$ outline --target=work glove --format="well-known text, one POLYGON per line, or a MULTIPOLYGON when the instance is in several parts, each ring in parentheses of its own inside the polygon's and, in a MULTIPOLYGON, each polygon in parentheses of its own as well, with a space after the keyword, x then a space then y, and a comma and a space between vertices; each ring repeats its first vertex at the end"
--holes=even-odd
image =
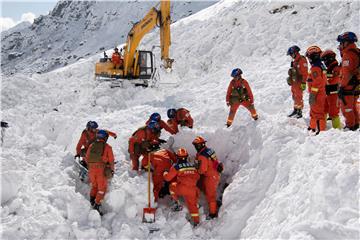
POLYGON ((346 104, 344 93, 344 87, 340 87, 338 91, 338 94, 339 100, 340 98, 345 106, 346 104))
POLYGON ((167 175, 169 173, 166 171, 164 171, 163 176, 167 175))
POLYGON ((219 163, 217 167, 217 171, 220 173, 222 173, 224 169, 223 163, 219 163))
POLYGON ((302 91, 306 90, 306 83, 301 83, 301 89, 302 91))
POLYGON ((76 154, 74 157, 74 159, 79 158, 80 160, 80 154, 76 154))
POLYGON ((316 94, 312 93, 310 93, 309 98, 309 105, 311 105, 315 104, 316 100, 316 94))
POLYGON ((194 126, 189 126, 190 129, 194 128, 192 127, 194 126))
POLYGON ((158 139, 158 141, 160 144, 168 142, 166 140, 162 139, 158 139))
POLYGON ((230 103, 228 102, 225 103, 227 104, 225 105, 230 106, 230 103))

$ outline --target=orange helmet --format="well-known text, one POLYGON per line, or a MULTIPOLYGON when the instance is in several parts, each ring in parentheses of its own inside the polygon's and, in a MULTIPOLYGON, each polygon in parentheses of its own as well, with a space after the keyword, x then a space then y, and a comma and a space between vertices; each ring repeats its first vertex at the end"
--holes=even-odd
POLYGON ((188 153, 186 149, 184 148, 179 148, 176 153, 176 156, 180 158, 186 158, 188 157, 188 153))
POLYGON ((317 46, 311 46, 307 49, 306 53, 306 57, 311 58, 312 58, 316 56, 318 56, 320 58, 321 53, 322 53, 321 49, 317 46))
POLYGON ((326 61, 332 59, 332 60, 335 59, 336 55, 336 53, 331 50, 327 50, 321 53, 321 59, 322 61, 326 61))
POLYGON ((192 144, 202 144, 206 142, 204 138, 200 136, 198 136, 193 140, 192 144))

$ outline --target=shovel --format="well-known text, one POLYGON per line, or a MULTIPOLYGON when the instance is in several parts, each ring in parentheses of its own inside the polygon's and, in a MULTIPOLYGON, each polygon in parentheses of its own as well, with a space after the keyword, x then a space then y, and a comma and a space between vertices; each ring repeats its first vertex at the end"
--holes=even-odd
POLYGON ((142 222, 145 223, 154 223, 155 221, 155 216, 156 208, 152 208, 151 206, 150 191, 151 191, 150 186, 150 174, 151 176, 150 167, 150 152, 148 155, 148 207, 143 209, 143 217, 142 222))

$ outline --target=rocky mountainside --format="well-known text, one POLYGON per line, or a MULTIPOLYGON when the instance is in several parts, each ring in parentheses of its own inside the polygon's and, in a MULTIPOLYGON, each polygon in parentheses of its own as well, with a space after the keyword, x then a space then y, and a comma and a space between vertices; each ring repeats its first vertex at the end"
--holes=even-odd
MULTIPOLYGON (((144 2, 136 1, 105 2, 101 1, 59 1, 49 15, 37 17, 32 25, 22 24, 6 31, 1 34, 1 69, 3 73, 7 75, 17 72, 28 73, 32 73, 36 72, 40 73, 49 71, 66 65, 105 49, 111 48, 126 41, 127 33, 135 22, 141 20, 151 7, 155 6, 158 2, 148 1, 144 2)), ((181 2, 172 2, 172 21, 174 22, 181 18, 188 16, 215 3, 202 1, 190 2, 181 2)))

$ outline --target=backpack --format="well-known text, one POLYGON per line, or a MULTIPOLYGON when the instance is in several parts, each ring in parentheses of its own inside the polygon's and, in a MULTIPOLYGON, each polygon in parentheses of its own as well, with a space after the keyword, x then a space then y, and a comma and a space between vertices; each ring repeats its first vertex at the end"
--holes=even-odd
POLYGON ((106 143, 101 141, 96 141, 90 146, 90 150, 89 156, 88 163, 102 163, 102 156, 104 152, 105 146, 106 143))

